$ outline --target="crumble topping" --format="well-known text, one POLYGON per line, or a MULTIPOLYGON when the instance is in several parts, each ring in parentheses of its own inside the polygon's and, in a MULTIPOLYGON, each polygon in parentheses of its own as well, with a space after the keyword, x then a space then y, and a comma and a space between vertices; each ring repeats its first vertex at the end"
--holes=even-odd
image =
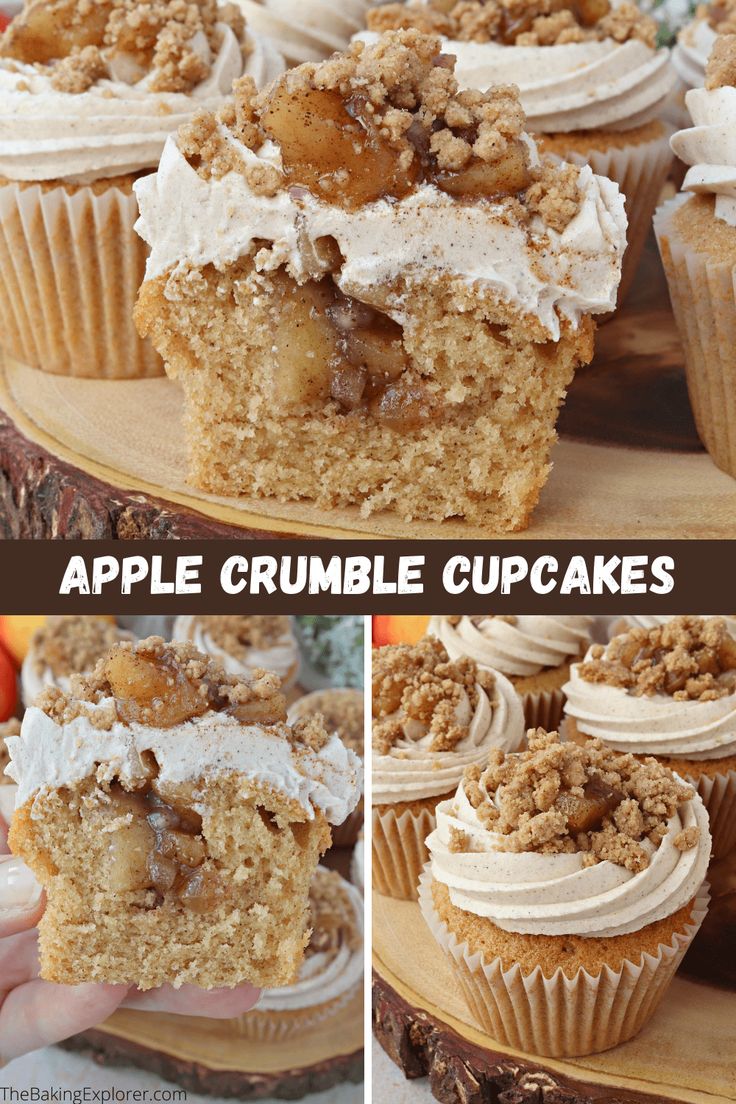
POLYGON ((719 34, 728 35, 736 33, 736 0, 712 0, 711 3, 698 5, 696 12, 696 18, 707 20, 711 28, 719 34))
POLYGON ((4 774, 5 769, 10 761, 10 756, 4 740, 8 737, 20 735, 21 729, 21 721, 16 718, 12 718, 7 721, 0 724, 0 785, 7 784, 12 784, 13 780, 4 774))
POLYGON ((433 637, 427 637, 415 645, 390 645, 377 649, 373 658, 373 747, 381 754, 386 755, 396 743, 406 737, 405 728, 407 722, 418 722, 421 732, 431 734, 430 750, 434 752, 451 751, 468 736, 470 724, 458 721, 458 707, 469 702, 471 719, 478 702, 478 687, 490 695, 495 682, 491 672, 479 668, 468 656, 451 662, 443 645, 433 637))
POLYGON ((678 617, 654 629, 634 628, 614 638, 606 649, 598 644, 592 650, 590 659, 579 666, 579 675, 587 681, 619 687, 636 696, 667 694, 679 701, 712 701, 736 692, 736 640, 729 634, 725 620, 716 618, 708 620, 695 617, 678 617))
POLYGON ((352 951, 358 951, 362 944, 362 936, 356 919, 354 907, 342 878, 335 871, 317 869, 311 883, 309 893, 309 917, 308 924, 312 929, 310 940, 305 950, 305 958, 318 954, 336 955, 343 945, 352 951))
POLYGON ((40 72, 48 74, 56 91, 74 94, 83 93, 102 78, 115 77, 133 85, 150 73, 149 88, 154 93, 187 93, 211 75, 213 60, 222 44, 218 23, 229 25, 241 44, 244 60, 251 50, 242 14, 235 4, 218 5, 216 0, 30 0, 0 38, 0 55, 37 66, 40 72))
MULTIPOLYGON (((561 742, 558 732, 549 733, 541 728, 528 733, 528 751, 506 755, 498 748, 491 748, 488 767, 473 766, 466 770, 463 784, 468 799, 482 824, 500 837, 496 844, 502 851, 550 854, 583 852, 586 867, 609 860, 636 874, 649 867, 649 856, 644 840, 658 847, 666 834, 668 822, 682 803, 693 797, 693 789, 680 783, 672 772, 651 757, 641 760, 609 748, 598 738, 582 745, 561 742)), ((673 843, 680 850, 688 850, 699 843, 699 828, 692 827, 679 832, 673 843)), ((454 850, 466 850, 469 844, 453 837, 454 850)))
POLYGON ((197 616, 193 622, 210 638, 214 645, 235 658, 245 661, 252 650, 269 650, 275 647, 291 636, 290 620, 287 616, 271 615, 240 616, 226 615, 218 616, 197 616))
MULTIPOLYGON (((722 87, 731 87, 736 86, 736 34, 731 32, 722 34, 716 39, 707 63, 705 73, 705 89, 712 90, 722 87)), ((733 28, 736 33, 736 14, 735 14, 733 28)))
POLYGON ((370 30, 380 32, 411 28, 457 41, 526 46, 546 46, 612 39, 621 43, 635 38, 654 48, 656 41, 656 21, 627 0, 615 7, 606 0, 409 0, 409 3, 388 3, 367 12, 367 25, 370 30))
POLYGON ((327 689, 310 695, 308 716, 319 714, 326 729, 330 732, 337 732, 342 742, 362 757, 364 753, 364 708, 362 692, 356 689, 327 689))
POLYGON ((42 676, 47 668, 57 678, 91 671, 107 650, 125 636, 116 625, 91 616, 75 615, 49 616, 46 623, 35 632, 31 643, 30 658, 33 668, 37 675, 42 676))
MULTIPOLYGON (((442 54, 440 38, 411 29, 389 32, 369 48, 360 41, 321 64, 306 64, 288 72, 259 94, 249 77, 234 85, 234 99, 216 115, 203 111, 179 130, 179 149, 205 179, 240 171, 253 191, 270 197, 287 188, 296 196, 305 192, 352 209, 385 197, 403 198, 423 183, 431 183, 453 197, 507 201, 510 217, 526 221, 537 214, 545 226, 563 230, 579 209, 581 198, 572 180, 573 169, 562 170, 550 163, 540 168, 531 166, 523 111, 516 86, 495 86, 486 91, 460 91, 454 73, 454 58, 442 54), (243 161, 229 134, 256 154, 268 140, 280 148, 283 171, 273 165, 243 161)), ((339 265, 339 254, 321 266, 339 265)))

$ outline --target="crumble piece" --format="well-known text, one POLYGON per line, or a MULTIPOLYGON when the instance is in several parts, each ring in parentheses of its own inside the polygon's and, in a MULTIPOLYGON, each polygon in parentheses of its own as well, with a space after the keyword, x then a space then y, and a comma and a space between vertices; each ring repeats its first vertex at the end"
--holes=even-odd
MULTIPOLYGON (((736 86, 736 33, 726 33, 717 37, 707 63, 705 73, 705 89, 712 90, 722 87, 731 87, 736 86)), ((736 31, 736 21, 733 29, 736 31)))
POLYGON ((729 635, 725 620, 716 618, 708 620, 694 617, 678 617, 654 629, 633 628, 613 639, 606 649, 596 649, 591 658, 579 665, 578 672, 585 681, 619 687, 636 696, 667 694, 680 701, 711 701, 733 693, 736 689, 736 640, 729 635))
POLYGON ((326 730, 323 717, 319 712, 293 722, 292 732, 296 741, 316 752, 322 749, 329 742, 330 736, 326 730))
POLYGON ((373 659, 373 746, 381 754, 387 754, 396 743, 405 737, 405 725, 409 722, 419 722, 420 729, 432 736, 430 751, 452 751, 469 733, 469 723, 458 722, 457 710, 464 702, 468 704, 472 716, 478 701, 478 685, 483 677, 485 693, 492 689, 492 674, 479 670, 474 661, 465 656, 452 662, 441 643, 433 637, 428 637, 414 645, 390 645, 376 650, 373 659))
MULTIPOLYGON (((486 768, 478 774, 478 767, 466 772, 462 786, 481 823, 499 836, 496 845, 500 850, 515 852, 533 851, 544 854, 583 853, 585 866, 609 860, 636 874, 650 865, 645 840, 657 846, 666 833, 668 822, 681 804, 692 796, 692 788, 679 783, 674 774, 651 757, 641 761, 632 755, 614 751, 595 739, 582 746, 561 742, 558 733, 537 729, 528 733, 529 751, 505 755, 495 747, 486 768)), ((697 846, 700 831, 695 826, 679 833, 675 844, 681 851, 697 846)))
POLYGON ((325 729, 329 732, 337 732, 342 742, 362 757, 364 753, 364 702, 362 690, 354 689, 341 689, 329 688, 324 690, 311 693, 307 698, 297 701, 292 708, 297 712, 304 701, 304 716, 321 715, 325 729))
POLYGON ((451 825, 450 833, 449 849, 451 853, 463 853, 468 850, 469 840, 468 833, 451 825))
POLYGON ((562 232, 579 211, 582 199, 578 182, 579 172, 577 167, 567 164, 559 166, 546 161, 542 165, 537 179, 526 191, 526 205, 531 214, 539 214, 546 225, 558 232, 562 232))
POLYGON ((84 93, 98 80, 107 76, 107 66, 98 47, 94 46, 88 46, 74 52, 62 60, 53 68, 51 78, 51 86, 58 91, 68 93, 84 93))

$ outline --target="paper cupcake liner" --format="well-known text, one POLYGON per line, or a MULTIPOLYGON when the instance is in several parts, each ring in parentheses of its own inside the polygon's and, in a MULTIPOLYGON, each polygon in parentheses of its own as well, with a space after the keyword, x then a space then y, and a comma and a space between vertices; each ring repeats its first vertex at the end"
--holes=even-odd
POLYGON ((98 195, 85 186, 70 194, 61 186, 46 190, 37 185, 23 187, 11 182, 0 187, 0 345, 14 358, 47 372, 69 376, 124 379, 164 375, 163 362, 150 344, 139 339, 133 320, 133 310, 145 268, 147 247, 133 230, 138 211, 135 195, 113 185, 98 195))
POLYGON ((611 148, 604 151, 592 150, 584 154, 573 150, 565 155, 567 160, 578 165, 588 164, 597 175, 605 176, 617 183, 626 200, 626 211, 628 219, 627 246, 624 256, 617 302, 619 306, 624 302, 636 273, 643 248, 651 228, 652 217, 667 179, 674 157, 669 144, 672 128, 668 127, 663 135, 651 141, 620 148, 611 148))
POLYGON ((518 965, 504 970, 499 959, 487 963, 480 952, 472 953, 466 943, 460 943, 436 913, 431 893, 431 875, 428 866, 420 878, 419 899, 420 909, 437 943, 448 957, 474 1019, 485 1032, 498 1041, 513 1048, 550 1057, 573 1057, 604 1051, 635 1036, 655 1011, 706 914, 709 897, 707 886, 702 887, 696 898, 691 919, 682 933, 675 934, 671 945, 660 944, 657 955, 644 954, 638 963, 626 960, 619 971, 606 966, 597 977, 581 969, 570 979, 559 968, 551 978, 545 978, 540 967, 525 977, 518 965))
POLYGON ((554 731, 558 730, 562 720, 565 701, 565 697, 560 689, 551 691, 525 692, 521 695, 526 729, 542 727, 547 731, 554 731))
POLYGON ((348 817, 341 825, 333 826, 331 830, 332 834, 332 847, 352 847, 356 842, 364 821, 364 812, 363 803, 362 799, 359 805, 348 817))
POLYGON ((654 227, 668 283, 675 320, 683 347, 689 396, 699 435, 715 464, 730 475, 736 477, 736 301, 733 272, 735 262, 715 262, 682 241, 674 224, 674 216, 689 196, 679 195, 659 208, 654 217, 654 227))
POLYGON ((702 775, 696 780, 690 779, 702 799, 708 813, 713 844, 712 853, 714 859, 721 859, 736 846, 736 771, 732 770, 715 776, 702 775))
POLYGON ((420 875, 429 857, 425 842, 428 835, 434 830, 436 823, 435 810, 422 809, 418 816, 408 809, 398 816, 391 807, 381 813, 374 807, 372 818, 372 888, 383 894, 397 899, 415 900, 420 875))
POLYGON ((265 1043, 280 1042, 312 1030, 338 1013, 353 999, 362 982, 332 1000, 316 1006, 286 1012, 256 1009, 237 1018, 237 1033, 239 1037, 256 1042, 265 1043))

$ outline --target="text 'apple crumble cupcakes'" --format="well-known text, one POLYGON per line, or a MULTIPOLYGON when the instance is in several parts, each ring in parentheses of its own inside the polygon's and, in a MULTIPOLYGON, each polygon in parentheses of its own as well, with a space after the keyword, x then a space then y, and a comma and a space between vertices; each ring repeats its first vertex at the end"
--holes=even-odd
POLYGON ((562 717, 564 701, 562 687, 569 677, 571 660, 582 656, 591 643, 591 629, 594 619, 586 616, 515 616, 480 615, 476 616, 436 616, 431 619, 428 631, 442 642, 452 660, 467 655, 481 666, 492 668, 506 676, 521 696, 527 728, 543 727, 549 730, 556 729, 562 717))
MULTIPOLYGON (((365 752, 365 709, 363 692, 355 688, 329 688, 312 692, 298 699, 290 706, 287 717, 290 723, 318 714, 327 732, 335 732, 346 746, 352 749, 362 762, 365 752)), ((333 830, 333 847, 352 847, 355 843, 364 821, 364 805, 362 796, 359 804, 342 825, 333 830)))
POLYGON ((471 1012, 483 1030, 502 1043, 527 1052, 558 1057, 588 1054, 613 1047, 635 1035, 655 1011, 707 912, 708 892, 704 883, 711 847, 707 813, 695 790, 650 758, 645 762, 605 747, 600 740, 580 748, 540 729, 529 733, 529 751, 508 755, 495 748, 486 767, 469 768, 454 797, 437 807, 437 828, 426 841, 432 858, 421 878, 420 906, 432 933, 450 961, 471 1012))
POLYGON ((363 28, 366 13, 377 0, 235 0, 253 29, 269 37, 277 46, 290 65, 323 60, 335 51, 344 50, 354 34, 363 28))
POLYGON ((719 858, 736 844, 736 638, 730 634, 723 619, 677 617, 654 629, 633 628, 613 639, 606 647, 594 644, 583 662, 572 666, 570 682, 565 686, 567 734, 574 738, 599 737, 614 749, 656 758, 695 785, 709 813, 714 854, 719 858))
POLYGON ((247 71, 261 85, 283 71, 284 61, 271 44, 246 30, 242 15, 234 6, 207 0, 29 0, 0 38, 0 348, 25 363, 57 374, 106 378, 144 377, 164 374, 161 361, 149 343, 140 340, 131 316, 144 271, 147 250, 133 230, 137 212, 132 182, 157 166, 167 136, 202 108, 217 109, 229 96, 233 81, 247 71))
POLYGON ((230 109, 202 117, 169 141, 157 175, 136 185, 142 214, 137 227, 153 249, 136 311, 141 333, 150 336, 185 393, 191 480, 206 491, 306 501, 322 509, 358 505, 364 516, 387 510, 404 519, 459 519, 503 530, 523 529, 549 472, 558 409, 576 367, 592 357, 593 315, 613 306, 625 241, 624 203, 615 185, 584 168, 538 163, 514 88, 498 87, 486 93, 458 92, 451 59, 441 55, 439 38, 399 30, 367 49, 360 43, 327 62, 294 69, 260 95, 244 80, 230 109))
POLYGON ((374 888, 392 897, 406 899, 416 898, 419 877, 427 859, 426 838, 435 826, 435 807, 453 793, 467 766, 485 762, 491 747, 515 751, 524 739, 524 722, 521 701, 511 683, 501 674, 479 666, 466 656, 452 662, 442 644, 430 636, 415 645, 390 645, 374 650, 372 680, 372 867, 374 888))
POLYGON ((188 641, 201 651, 216 658, 230 675, 250 674, 257 669, 265 669, 278 675, 283 689, 291 687, 297 679, 300 663, 299 647, 294 634, 290 617, 277 615, 227 615, 215 616, 196 615, 177 617, 172 634, 174 640, 188 641))
POLYGON ((21 683, 23 702, 26 707, 32 704, 38 694, 47 686, 55 686, 69 691, 72 676, 91 673, 97 663, 113 645, 123 640, 133 640, 132 634, 101 618, 83 615, 49 616, 46 623, 33 634, 21 670, 21 683))
POLYGON ((362 773, 357 757, 313 720, 289 727, 278 677, 262 671, 250 678, 227 675, 219 664, 187 644, 166 644, 159 638, 114 646, 88 679, 74 679, 69 693, 50 687, 25 714, 20 737, 9 739, 10 771, 20 788, 10 836, 11 850, 25 859, 45 888, 48 904, 38 930, 42 977, 69 985, 90 980, 134 984, 143 989, 187 982, 207 989, 248 981, 259 987, 289 984, 296 978, 307 939, 306 916, 309 882, 330 839, 329 824, 346 818, 358 799, 362 773))
POLYGON ((463 88, 485 88, 493 83, 513 82, 518 85, 528 127, 541 149, 572 163, 589 165, 595 173, 615 180, 626 199, 628 242, 618 299, 621 303, 633 279, 654 211, 673 160, 668 140, 672 130, 661 118, 678 81, 667 49, 656 48, 657 22, 628 0, 585 0, 575 3, 544 0, 411 0, 382 6, 367 15, 368 26, 382 32, 388 28, 415 26, 443 35, 443 50, 457 58, 456 75, 463 88))
POLYGON ((718 36, 708 63, 705 87, 690 90, 685 97, 693 125, 676 133, 671 140, 675 153, 688 167, 681 193, 661 206, 655 215, 654 226, 667 280, 678 333, 683 347, 689 396, 699 436, 716 466, 736 478, 736 292, 733 287, 736 264, 736 153, 732 136, 736 125, 736 33, 718 36))
POLYGON ((335 872, 320 866, 312 880, 309 892, 309 911, 307 923, 310 933, 298 979, 291 985, 264 991, 255 1010, 238 1018, 239 1031, 245 1038, 266 1042, 284 1040, 319 1026, 327 1034, 347 1004, 361 992, 364 968, 363 941, 363 899, 358 889, 335 872))

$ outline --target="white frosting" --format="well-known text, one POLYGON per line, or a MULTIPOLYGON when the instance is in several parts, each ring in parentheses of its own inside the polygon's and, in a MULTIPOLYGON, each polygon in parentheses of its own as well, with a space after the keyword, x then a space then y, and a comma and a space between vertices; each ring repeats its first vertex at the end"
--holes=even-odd
MULTIPOLYGON (((486 201, 463 205, 427 183, 402 200, 379 200, 353 211, 327 204, 302 190, 281 190, 273 197, 254 194, 241 172, 231 172, 218 179, 205 180, 187 163, 172 137, 166 144, 158 172, 135 183, 141 214, 135 228, 151 247, 146 276, 150 280, 177 266, 226 266, 252 251, 255 240, 273 243, 272 250, 260 250, 256 267, 273 269, 284 262, 295 279, 305 279, 309 271, 303 246, 327 235, 336 238, 345 261, 336 282, 344 293, 370 303, 377 285, 386 285, 399 276, 426 281, 428 271, 497 291, 523 312, 537 316, 554 341, 560 337, 560 315, 577 325, 583 314, 605 312, 614 307, 627 229, 623 198, 614 182, 594 175, 588 166, 579 169, 579 184, 583 197, 580 211, 561 234, 545 228, 537 217, 524 229, 511 220, 502 204, 486 201)), ((223 132, 245 162, 260 161, 279 166, 279 152, 268 142, 257 156, 223 132)), ((401 298, 394 297, 386 309, 397 322, 404 322, 401 298)))
POLYGON ((671 139, 671 146, 676 155, 690 167, 682 184, 685 191, 715 195, 715 216, 732 226, 736 226, 736 88, 728 86, 710 90, 702 88, 691 89, 686 95, 686 104, 693 121, 693 126, 675 133, 671 139))
POLYGON ((249 26, 272 39, 289 62, 295 65, 303 62, 323 60, 336 50, 344 50, 352 36, 365 25, 365 13, 378 0, 236 0, 246 17, 249 26))
POLYGON ((437 806, 437 826, 427 839, 434 879, 448 886, 452 903, 460 909, 488 919, 503 930, 529 935, 608 937, 630 933, 673 914, 693 899, 706 877, 711 848, 708 818, 702 799, 694 792, 669 821, 667 834, 658 848, 646 841, 651 861, 646 869, 635 874, 609 860, 585 868, 582 853, 547 854, 498 851, 499 836, 483 827, 460 785, 455 797, 437 806), (701 829, 697 846, 681 852, 673 844, 679 832, 693 825, 701 829), (468 834, 470 852, 451 852, 450 831, 453 827, 468 834))
MULTIPOLYGON (((246 72, 261 86, 282 73, 284 61, 269 41, 253 36, 253 49, 244 68, 240 44, 228 25, 218 24, 223 40, 208 78, 188 93, 154 93, 149 90, 150 74, 133 84, 121 78, 99 80, 85 93, 64 93, 53 89, 50 78, 31 65, 0 57, 0 174, 12 180, 35 181, 62 179, 81 183, 156 167, 167 138, 201 109, 218 110, 230 93, 233 81, 246 72)), ((209 47, 203 35, 202 51, 209 55, 209 47)))
POLYGON ((223 666, 228 673, 236 675, 247 675, 260 668, 276 673, 281 678, 284 688, 292 685, 298 674, 300 659, 298 644, 290 627, 285 629, 283 636, 270 648, 249 648, 246 658, 237 657, 225 651, 214 642, 209 634, 203 631, 196 616, 179 616, 175 622, 172 633, 172 641, 190 641, 198 650, 216 658, 223 666))
MULTIPOLYGON (((116 722, 110 729, 96 729, 86 717, 79 717, 62 726, 34 705, 25 712, 20 736, 5 739, 11 761, 6 773, 19 784, 18 805, 22 805, 37 794, 74 785, 91 776, 120 779, 124 784, 144 780, 147 774, 140 757, 144 751, 152 751, 159 766, 159 781, 164 784, 191 782, 227 774, 239 774, 246 783, 267 786, 300 805, 311 820, 319 809, 331 824, 341 824, 357 804, 361 793, 362 762, 334 736, 317 752, 300 746, 298 756, 277 727, 244 724, 229 714, 210 712, 168 729, 116 722)), ((111 703, 109 698, 91 709, 103 709, 111 703)))
POLYGON ((567 700, 565 713, 574 719, 579 730, 588 735, 602 738, 606 744, 618 750, 632 753, 670 756, 699 760, 713 760, 736 753, 736 692, 712 701, 676 700, 670 695, 662 693, 637 696, 618 686, 587 681, 580 676, 580 664, 571 667, 571 680, 562 688, 567 700))
POLYGON ((454 625, 445 617, 432 617, 427 632, 439 638, 452 660, 464 655, 485 667, 493 668, 508 676, 532 676, 545 668, 558 667, 571 658, 579 657, 590 643, 593 617, 562 615, 558 616, 517 616, 513 624, 498 618, 487 617, 475 625, 469 616, 454 625))
POLYGON ((478 686, 478 701, 471 720, 469 701, 466 697, 457 714, 458 723, 469 723, 468 735, 451 750, 440 752, 431 750, 432 736, 415 721, 408 721, 404 727, 404 737, 396 742, 387 754, 373 754, 372 773, 372 796, 374 804, 385 804, 423 799, 452 792, 458 784, 467 766, 474 764, 485 764, 492 746, 500 747, 504 752, 514 751, 521 745, 524 735, 524 716, 520 699, 511 683, 501 673, 495 672, 496 680, 492 694, 494 701, 478 686))
MULTIPOLYGON (((321 953, 312 954, 303 959, 297 981, 289 986, 264 990, 257 1006, 258 1011, 284 1012, 316 1006, 348 995, 360 985, 363 974, 363 946, 362 939, 358 947, 351 949, 343 943, 335 954, 321 953)), ((360 892, 350 883, 343 881, 342 886, 349 898, 356 925, 363 934, 363 902, 360 892)))
MULTIPOLYGON (((531 133, 552 133, 594 129, 629 130, 656 118, 677 81, 669 63, 669 51, 665 49, 655 51, 644 43, 634 39, 622 44, 610 39, 550 46, 508 46, 497 43, 480 43, 443 39, 443 52, 457 57, 455 73, 461 88, 486 89, 495 84, 517 84, 531 133)), ((380 37, 376 32, 365 32, 356 37, 370 44, 380 37)))
POLYGON ((717 36, 716 32, 705 19, 698 18, 691 21, 679 32, 677 42, 672 52, 672 64, 684 84, 689 88, 702 87, 705 80, 705 68, 717 36))

